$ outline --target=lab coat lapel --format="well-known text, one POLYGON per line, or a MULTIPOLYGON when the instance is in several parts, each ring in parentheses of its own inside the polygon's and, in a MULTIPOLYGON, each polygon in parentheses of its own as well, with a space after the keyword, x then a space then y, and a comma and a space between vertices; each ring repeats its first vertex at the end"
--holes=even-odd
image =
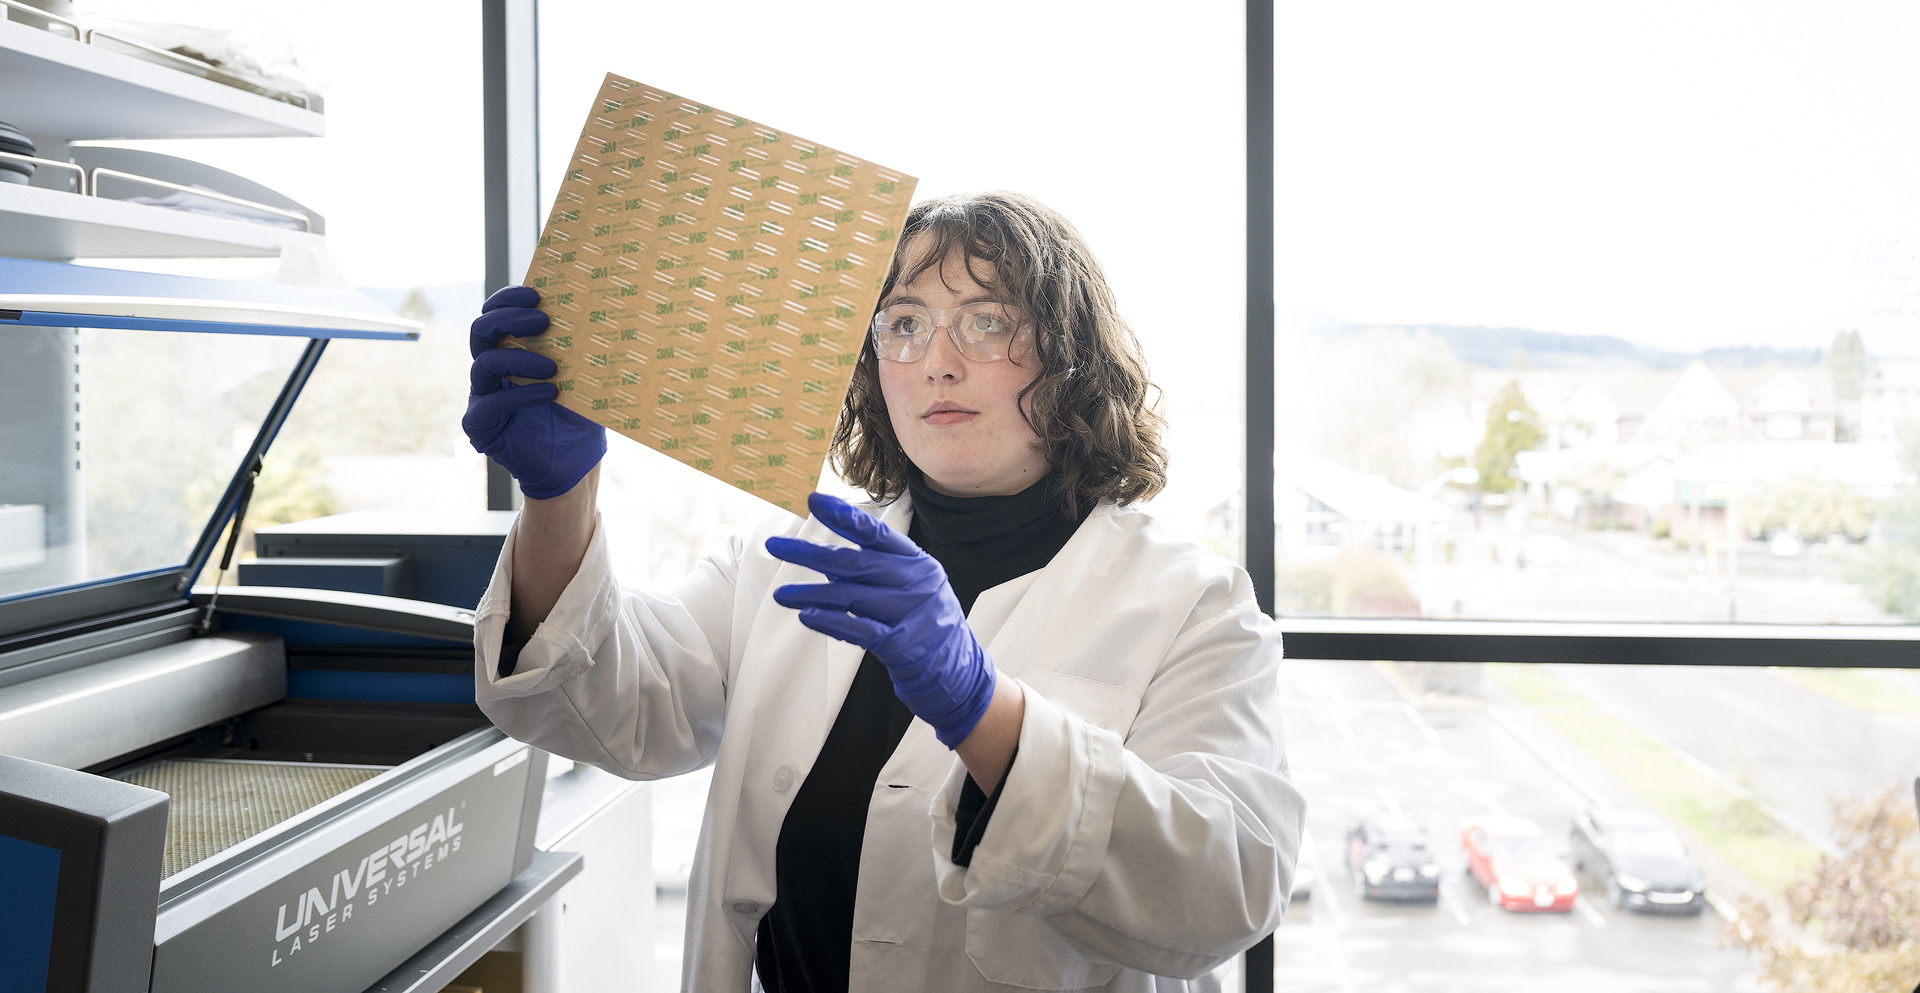
MULTIPOLYGON (((843 703, 866 651, 858 646, 823 636, 826 654, 826 662, 823 668, 827 681, 826 697, 832 706, 826 725, 821 728, 819 742, 814 749, 815 754, 843 703)), ((903 535, 908 532, 911 520, 910 496, 903 494, 890 504, 879 508, 875 516, 884 524, 903 535)), ((827 532, 826 540, 841 540, 827 532)))
MULTIPOLYGON (((865 651, 859 647, 820 634, 802 626, 795 611, 776 604, 769 595, 759 605, 749 649, 754 678, 743 681, 741 697, 733 703, 731 721, 743 718, 751 726, 726 732, 744 739, 744 757, 739 766, 739 811, 728 859, 722 905, 770 906, 775 897, 774 855, 780 828, 796 794, 818 757, 826 737, 843 704, 865 651)), ((781 562, 767 587, 821 581, 820 574, 781 562)), ((878 518, 905 534, 911 517, 906 497, 880 509, 878 518)), ((819 543, 845 543, 818 523, 809 520, 796 536, 819 543)), ((754 915, 730 915, 742 940, 751 945, 754 915)))
MULTIPOLYGON (((757 696, 767 706, 799 710, 779 721, 784 733, 776 732, 767 745, 783 753, 780 761, 791 766, 800 780, 808 772, 841 708, 865 652, 861 647, 808 630, 798 620, 797 611, 775 604, 770 597, 762 604, 759 628, 770 635, 756 645, 755 654, 771 662, 774 669, 757 696)), ((876 514, 882 522, 905 534, 912 515, 904 496, 876 514)), ((822 581, 820 574, 784 563, 776 572, 770 588, 790 583, 813 583, 822 581)), ((847 543, 814 521, 807 522, 798 537, 822 543, 847 543)))
MULTIPOLYGON (((809 770, 820 749, 849 692, 851 684, 866 653, 858 646, 829 637, 816 635, 822 643, 823 663, 820 670, 824 678, 824 688, 822 717, 805 759, 809 770)), ((903 494, 900 498, 878 510, 876 516, 882 523, 904 535, 908 530, 911 519, 909 497, 903 494)), ((809 536, 809 540, 845 542, 828 532, 818 536, 809 536)), ((809 528, 817 526, 815 522, 809 522, 809 528)), ((816 573, 811 581, 819 581, 816 573)))
POLYGON ((1113 549, 1111 504, 1099 504, 1045 568, 983 592, 968 619, 971 627, 1001 671, 1016 676, 1046 656, 1039 634, 1049 625, 1073 625, 1078 619, 1101 616, 1095 604, 1083 602, 1088 597, 1110 598, 1122 594, 1128 586, 1100 579, 1118 566, 1108 560, 1113 549))

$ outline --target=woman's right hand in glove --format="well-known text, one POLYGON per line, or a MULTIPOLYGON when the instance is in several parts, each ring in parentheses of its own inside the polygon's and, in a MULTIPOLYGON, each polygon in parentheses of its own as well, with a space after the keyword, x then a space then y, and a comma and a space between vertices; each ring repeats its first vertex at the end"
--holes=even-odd
POLYGON ((551 499, 569 491, 600 461, 607 448, 605 428, 555 403, 559 388, 551 382, 515 384, 508 377, 544 379, 555 375, 558 365, 546 356, 525 349, 497 347, 506 334, 522 337, 543 333, 549 326, 549 316, 538 310, 539 292, 527 286, 506 286, 488 297, 469 332, 472 356, 470 401, 461 423, 475 449, 505 467, 530 499, 551 499))

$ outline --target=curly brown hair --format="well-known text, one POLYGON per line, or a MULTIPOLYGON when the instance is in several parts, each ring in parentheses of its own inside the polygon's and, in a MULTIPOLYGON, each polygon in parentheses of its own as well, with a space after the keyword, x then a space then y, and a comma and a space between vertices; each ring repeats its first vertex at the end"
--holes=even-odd
MULTIPOLYGON (((1032 328, 1041 372, 1019 395, 1019 408, 1032 426, 1051 471, 1050 494, 1066 516, 1079 518, 1083 506, 1109 500, 1123 504, 1152 497, 1166 485, 1167 457, 1161 438, 1166 424, 1148 395, 1160 390, 1151 383, 1138 340, 1118 312, 1112 290, 1085 240, 1063 216, 1032 198, 1008 191, 935 198, 912 207, 904 224, 880 294, 883 303, 892 290, 955 257, 974 271, 976 261, 992 272, 991 288, 1020 310, 1032 328)), ((880 502, 904 493, 912 466, 893 431, 882 391, 871 334, 861 350, 828 453, 836 472, 880 502)))

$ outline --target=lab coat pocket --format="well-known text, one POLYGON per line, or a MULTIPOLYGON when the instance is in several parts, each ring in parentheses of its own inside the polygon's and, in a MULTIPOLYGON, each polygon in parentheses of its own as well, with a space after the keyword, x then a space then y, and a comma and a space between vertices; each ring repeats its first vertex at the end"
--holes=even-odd
POLYGON ((997 909, 972 908, 967 911, 966 950, 969 958, 982 977, 991 982, 1021 989, 1055 991, 1078 990, 1104 987, 1120 971, 1117 965, 1090 962, 1073 949, 1046 921, 997 909))
POLYGON ((1017 678, 1063 710, 1090 723, 1125 739, 1139 710, 1142 693, 1128 687, 1054 670, 1030 669, 1020 672, 1017 678))

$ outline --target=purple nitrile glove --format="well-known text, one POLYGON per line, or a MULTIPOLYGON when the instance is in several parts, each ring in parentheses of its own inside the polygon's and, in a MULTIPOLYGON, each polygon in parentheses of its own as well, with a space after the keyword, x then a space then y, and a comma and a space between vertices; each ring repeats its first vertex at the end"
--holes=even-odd
POLYGON ((540 294, 527 286, 506 286, 488 297, 469 332, 472 357, 470 402, 461 423, 475 449, 505 467, 529 498, 548 499, 569 492, 603 457, 607 449, 605 428, 554 402, 559 388, 553 383, 514 384, 506 377, 545 378, 555 375, 558 366, 551 358, 525 349, 496 347, 506 334, 524 337, 542 333, 549 327, 549 316, 535 308, 540 294))
POLYGON ((813 492, 807 501, 814 518, 858 547, 828 546, 782 536, 769 537, 765 547, 777 558, 825 574, 827 584, 787 584, 773 591, 776 603, 799 610, 799 620, 809 628, 870 650, 886 667, 898 697, 917 716, 933 726, 940 742, 953 749, 973 731, 992 698, 997 680, 995 666, 975 638, 941 565, 906 537, 839 498, 813 492))

